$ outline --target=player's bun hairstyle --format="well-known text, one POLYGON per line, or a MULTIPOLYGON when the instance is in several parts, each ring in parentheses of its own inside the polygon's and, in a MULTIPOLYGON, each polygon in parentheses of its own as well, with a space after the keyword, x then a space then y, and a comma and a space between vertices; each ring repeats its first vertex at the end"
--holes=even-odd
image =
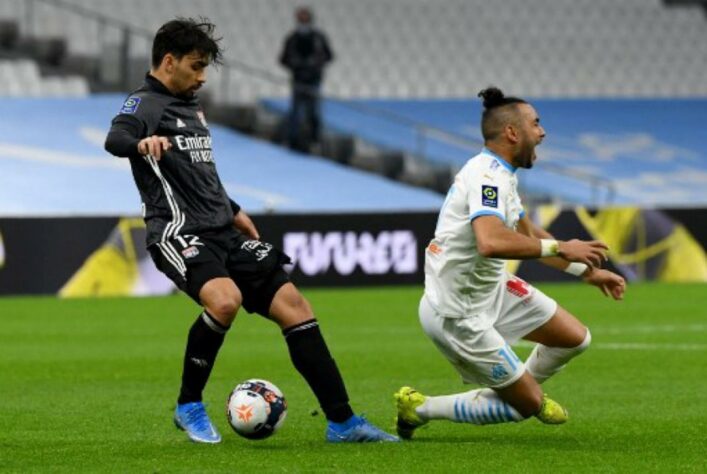
POLYGON ((482 90, 478 93, 478 97, 482 98, 484 108, 488 110, 501 106, 519 103, 526 103, 525 100, 515 97, 506 97, 503 92, 498 87, 491 86, 486 89, 482 90))
POLYGON ((154 68, 158 68, 164 57, 170 53, 179 59, 190 53, 195 51, 207 58, 210 63, 218 64, 222 63, 223 50, 218 43, 222 38, 214 38, 215 25, 206 18, 195 19, 179 17, 166 23, 160 27, 155 36, 152 49, 152 64, 154 68))
POLYGON ((517 97, 507 96, 497 87, 491 86, 478 92, 478 97, 482 98, 484 110, 482 114, 482 135, 485 141, 493 140, 500 134, 505 126, 510 123, 515 125, 517 120, 516 107, 505 107, 511 105, 528 103, 524 100, 517 97))

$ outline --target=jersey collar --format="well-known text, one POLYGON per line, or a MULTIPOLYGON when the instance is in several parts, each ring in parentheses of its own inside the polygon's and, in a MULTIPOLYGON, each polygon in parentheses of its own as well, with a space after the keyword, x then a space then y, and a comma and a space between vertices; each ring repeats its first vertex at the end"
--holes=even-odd
POLYGON ((516 172, 517 168, 508 163, 508 162, 498 155, 487 148, 485 146, 482 150, 482 154, 483 153, 492 157, 502 165, 509 171, 512 173, 516 172))
POLYGON ((148 88, 153 91, 162 94, 171 96, 183 101, 188 102, 196 102, 196 96, 188 98, 174 95, 169 90, 162 82, 148 72, 147 71, 145 78, 145 83, 148 88))
POLYGON ((173 95, 162 82, 148 72, 145 77, 145 82, 148 87, 155 92, 167 95, 173 95))

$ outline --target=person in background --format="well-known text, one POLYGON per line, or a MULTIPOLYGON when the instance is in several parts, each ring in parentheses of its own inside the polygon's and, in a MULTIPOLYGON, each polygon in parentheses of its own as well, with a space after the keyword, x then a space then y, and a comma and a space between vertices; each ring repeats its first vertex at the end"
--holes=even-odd
POLYGON ((320 105, 320 92, 326 65, 332 61, 334 57, 326 35, 314 26, 314 16, 312 10, 307 7, 300 7, 295 10, 296 28, 285 39, 283 47, 279 60, 282 65, 289 70, 291 75, 292 89, 291 107, 289 112, 287 136, 288 146, 292 149, 306 152, 310 150, 310 144, 319 142, 321 130, 320 105), (302 125, 302 115, 310 134, 305 134, 302 125))

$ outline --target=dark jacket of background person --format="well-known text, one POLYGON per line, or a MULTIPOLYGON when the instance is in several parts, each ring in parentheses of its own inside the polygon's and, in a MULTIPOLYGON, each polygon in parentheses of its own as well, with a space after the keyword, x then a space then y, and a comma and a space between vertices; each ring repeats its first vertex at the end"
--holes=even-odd
POLYGON ((312 26, 300 26, 287 36, 280 58, 280 63, 291 71, 293 82, 297 84, 316 86, 321 83, 323 76, 323 70, 326 64, 333 60, 333 55, 325 34, 312 26))
POLYGON ((306 7, 300 7, 295 11, 296 29, 287 36, 280 57, 280 63, 291 72, 292 80, 292 99, 288 119, 287 141, 290 148, 300 151, 309 152, 311 143, 318 143, 320 139, 321 120, 320 103, 320 91, 324 68, 328 62, 332 61, 333 55, 325 35, 313 26, 313 15, 310 9, 306 7))

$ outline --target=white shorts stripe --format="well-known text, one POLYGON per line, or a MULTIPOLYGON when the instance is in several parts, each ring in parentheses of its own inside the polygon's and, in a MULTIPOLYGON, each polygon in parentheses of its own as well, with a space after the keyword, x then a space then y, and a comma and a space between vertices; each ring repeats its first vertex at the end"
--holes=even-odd
POLYGON ((161 241, 166 242, 169 238, 177 235, 185 223, 186 217, 179 207, 171 187, 162 174, 160 170, 156 159, 151 155, 145 155, 144 158, 151 167, 160 181, 168 201, 173 218, 164 229, 161 241))
POLYGON ((173 248, 167 248, 168 244, 164 243, 157 243, 157 245, 165 259, 184 277, 186 274, 186 270, 183 266, 183 262, 179 258, 175 258, 175 255, 171 252, 175 252, 173 248))
POLYGON ((166 249, 173 255, 175 260, 178 264, 182 271, 183 275, 185 275, 187 270, 186 265, 181 255, 172 244, 171 242, 164 242, 163 244, 166 249))

